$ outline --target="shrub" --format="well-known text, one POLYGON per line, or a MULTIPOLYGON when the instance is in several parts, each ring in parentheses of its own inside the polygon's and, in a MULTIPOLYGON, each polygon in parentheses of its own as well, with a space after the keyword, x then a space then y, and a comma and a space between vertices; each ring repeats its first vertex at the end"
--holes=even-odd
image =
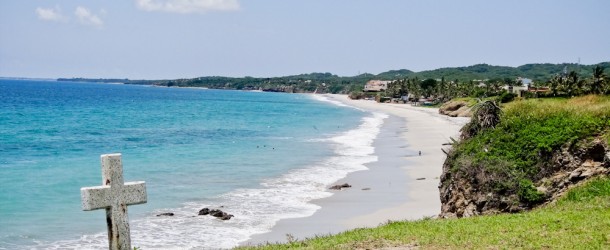
POLYGON ((501 94, 499 99, 501 103, 507 103, 513 101, 517 95, 512 93, 506 92, 505 92, 501 94))
POLYGON ((478 98, 482 98, 486 97, 486 91, 484 89, 480 88, 476 89, 471 95, 473 97, 478 98))
POLYGON ((473 113, 471 121, 467 124, 461 129, 461 137, 466 139, 474 136, 480 132, 489 129, 494 128, 500 122, 500 118, 501 110, 493 101, 489 100, 480 102, 473 107, 473 113))
POLYGON ((522 179, 519 183, 519 188, 517 194, 520 200, 525 203, 529 205, 535 204, 538 203, 544 199, 544 194, 538 192, 534 185, 532 181, 527 179, 522 179))
POLYGON ((365 93, 361 91, 354 91, 349 93, 348 97, 353 100, 362 99, 365 97, 365 93))

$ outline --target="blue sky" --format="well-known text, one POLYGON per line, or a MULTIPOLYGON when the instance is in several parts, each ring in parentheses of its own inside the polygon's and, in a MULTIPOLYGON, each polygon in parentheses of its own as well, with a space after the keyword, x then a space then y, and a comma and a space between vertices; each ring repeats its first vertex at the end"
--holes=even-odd
POLYGON ((610 0, 561 1, 555 0, 472 1, 344 0, 106 0, 76 1, 70 0, 0 0, 0 77, 74 77, 147 79, 188 78, 202 76, 267 77, 316 72, 331 72, 345 77, 367 72, 375 74, 394 69, 407 69, 418 71, 483 63, 506 66, 517 66, 528 63, 549 63, 578 62, 592 64, 610 60, 610 0))

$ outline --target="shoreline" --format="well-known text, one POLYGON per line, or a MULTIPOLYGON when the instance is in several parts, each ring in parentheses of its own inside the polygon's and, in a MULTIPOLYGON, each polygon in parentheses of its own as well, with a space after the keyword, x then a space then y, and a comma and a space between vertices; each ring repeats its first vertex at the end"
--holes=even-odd
POLYGON ((336 234, 347 230, 364 227, 376 227, 389 221, 412 220, 438 216, 441 207, 438 186, 438 179, 442 172, 442 165, 446 157, 441 150, 443 143, 450 142, 449 137, 457 138, 460 129, 470 118, 454 118, 438 114, 438 109, 416 107, 406 104, 384 104, 363 100, 351 100, 345 95, 324 94, 327 99, 370 112, 383 113, 390 116, 384 120, 380 133, 373 143, 378 161, 366 165, 368 170, 353 172, 335 184, 349 183, 353 187, 339 191, 331 191, 335 194, 330 197, 311 201, 320 208, 312 216, 280 220, 268 233, 255 235, 239 245, 255 245, 263 243, 287 242, 289 240, 301 240, 321 235, 336 234))

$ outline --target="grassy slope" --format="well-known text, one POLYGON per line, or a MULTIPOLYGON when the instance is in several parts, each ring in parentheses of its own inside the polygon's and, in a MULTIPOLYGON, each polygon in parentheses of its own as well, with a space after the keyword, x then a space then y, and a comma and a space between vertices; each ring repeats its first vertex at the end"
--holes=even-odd
MULTIPOLYGON (((547 162, 552 153, 558 151, 562 146, 567 145, 598 136, 610 137, 610 96, 585 96, 569 99, 562 98, 552 99, 533 99, 513 102, 504 106, 500 124, 494 129, 483 132, 469 140, 459 143, 456 147, 456 153, 450 157, 452 162, 452 171, 459 171, 466 175, 459 178, 473 178, 485 174, 479 182, 489 182, 480 185, 484 192, 512 194, 519 192, 521 196, 532 192, 525 192, 532 188, 522 183, 537 182, 543 172, 550 171, 547 162)), ((534 197, 519 197, 526 200, 534 197)))
POLYGON ((427 219, 410 222, 393 222, 373 229, 358 229, 331 236, 321 237, 279 245, 260 246, 254 249, 366 249, 396 246, 416 246, 423 249, 511 249, 517 248, 536 249, 544 248, 557 249, 610 249, 610 178, 599 178, 591 181, 580 187, 573 189, 564 197, 557 202, 527 213, 472 217, 461 219, 427 219))

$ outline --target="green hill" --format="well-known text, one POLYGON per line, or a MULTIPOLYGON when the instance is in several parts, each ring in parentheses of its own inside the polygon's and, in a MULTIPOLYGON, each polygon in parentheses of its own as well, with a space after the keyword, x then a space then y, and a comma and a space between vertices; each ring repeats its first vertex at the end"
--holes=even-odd
MULTIPOLYGON (((209 76, 185 79, 159 80, 100 79, 70 78, 61 78, 57 80, 66 81, 118 82, 129 84, 138 84, 177 87, 203 87, 216 89, 261 90, 296 93, 304 92, 309 93, 316 91, 320 93, 347 93, 357 90, 361 90, 366 82, 373 79, 386 80, 396 80, 408 78, 431 79, 437 79, 458 80, 462 82, 478 79, 499 79, 523 77, 545 82, 554 75, 562 73, 565 67, 568 71, 576 71, 583 77, 591 77, 593 65, 557 64, 528 64, 517 67, 495 66, 484 64, 478 64, 465 67, 442 68, 434 70, 415 72, 405 69, 383 72, 376 75, 367 73, 354 76, 338 76, 331 73, 314 73, 277 77, 235 77, 209 76)), ((598 64, 605 68, 610 68, 610 61, 598 64)))
MULTIPOLYGON (((429 78, 436 79, 443 77, 452 80, 457 79, 461 81, 467 81, 475 79, 498 79, 522 77, 532 79, 536 81, 546 82, 554 75, 562 73, 566 68, 567 72, 576 71, 579 75, 587 77, 592 75, 592 70, 595 65, 580 65, 568 63, 562 64, 528 64, 517 67, 498 66, 494 66, 486 64, 480 64, 464 67, 444 68, 433 70, 414 73, 409 76, 423 79, 429 78)), ((610 61, 597 64, 604 68, 610 68, 610 61)))

